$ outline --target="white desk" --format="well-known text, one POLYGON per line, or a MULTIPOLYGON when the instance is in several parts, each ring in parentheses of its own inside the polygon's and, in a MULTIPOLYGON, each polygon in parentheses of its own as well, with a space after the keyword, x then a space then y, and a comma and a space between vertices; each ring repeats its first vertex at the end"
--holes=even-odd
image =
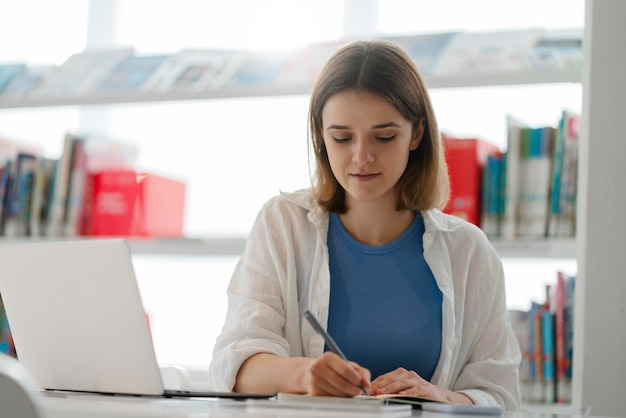
MULTIPOLYGON (((286 411, 280 414, 272 413, 251 413, 246 411, 245 402, 233 400, 193 399, 172 399, 107 396, 102 395, 45 393, 40 400, 47 418, 177 418, 317 418, 321 417, 332 418, 334 414, 327 412, 322 414, 303 412, 286 411)), ((506 412, 501 418, 593 418, 585 415, 557 414, 546 412, 506 412)), ((482 418, 476 415, 451 415, 439 413, 413 410, 413 416, 424 418, 482 418)), ((378 418, 375 414, 365 416, 356 414, 352 418, 378 418)), ((350 416, 345 413, 338 413, 336 418, 344 418, 350 416)))

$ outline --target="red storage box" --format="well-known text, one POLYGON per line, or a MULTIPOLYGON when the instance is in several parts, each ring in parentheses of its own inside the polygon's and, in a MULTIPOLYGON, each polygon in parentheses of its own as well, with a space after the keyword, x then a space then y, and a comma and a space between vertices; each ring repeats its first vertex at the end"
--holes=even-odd
POLYGON ((86 187, 81 234, 89 236, 131 236, 154 237, 183 237, 185 184, 179 181, 147 173, 138 173, 132 170, 108 170, 89 174, 86 187))

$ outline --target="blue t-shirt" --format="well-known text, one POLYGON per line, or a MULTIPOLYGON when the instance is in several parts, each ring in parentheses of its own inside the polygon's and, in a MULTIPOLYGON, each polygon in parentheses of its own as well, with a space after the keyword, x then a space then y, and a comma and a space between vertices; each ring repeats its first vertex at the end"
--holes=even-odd
POLYGON ((409 228, 393 242, 380 246, 363 245, 348 234, 337 214, 331 213, 328 240, 331 280, 328 331, 349 360, 354 361, 369 369, 373 378, 401 367, 414 371, 430 382, 440 356, 442 329, 442 294, 437 285, 432 272, 424 260, 422 239, 425 229, 423 219, 418 212, 409 228))

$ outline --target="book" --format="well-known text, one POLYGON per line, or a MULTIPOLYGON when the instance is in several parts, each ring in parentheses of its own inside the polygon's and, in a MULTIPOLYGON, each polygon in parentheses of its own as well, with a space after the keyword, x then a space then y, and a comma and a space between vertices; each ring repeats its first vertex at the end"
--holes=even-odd
POLYGON ((564 272, 558 270, 556 284, 554 292, 554 302, 551 306, 551 310, 554 316, 555 350, 554 349, 555 363, 555 373, 556 391, 555 401, 561 403, 567 403, 571 401, 571 381, 567 375, 567 370, 570 360, 568 357, 567 348, 566 307, 566 276, 564 272))
POLYGON ((47 65, 49 66, 29 66, 23 71, 14 75, 3 91, 1 93, 0 100, 5 98, 12 99, 23 99, 29 96, 32 91, 34 91, 44 84, 55 70, 55 66, 47 65))
POLYGON ((17 356, 13 339, 11 332, 9 323, 4 306, 1 294, 0 297, 0 352, 16 358, 17 356))
POLYGON ((503 191, 502 180, 503 176, 502 171, 504 168, 504 154, 500 152, 488 154, 483 173, 481 191, 481 203, 480 226, 487 236, 491 238, 500 236, 500 223, 502 215, 503 205, 503 191))
POLYGON ((59 66, 55 68, 46 80, 36 89, 31 92, 31 97, 41 98, 54 97, 64 97, 81 95, 93 93, 101 82, 124 60, 133 55, 133 48, 119 48, 115 49, 95 49, 73 54, 59 66))
POLYGON ((81 223, 80 235, 89 236, 130 236, 153 237, 183 237, 185 185, 182 181, 128 169, 106 169, 87 173, 83 215, 81 223))
POLYGON ((139 193, 139 186, 135 170, 124 169, 120 170, 101 170, 87 173, 84 200, 85 204, 81 220, 80 235, 87 236, 129 236, 135 233, 134 225, 139 193))
POLYGON ((355 416, 371 415, 391 417, 412 416, 412 405, 396 403, 397 404, 388 403, 383 399, 367 396, 346 397, 316 396, 304 394, 296 394, 278 393, 275 399, 258 400, 254 399, 246 400, 246 412, 269 413, 305 412, 313 413, 317 416, 357 415, 355 416))
POLYGON ((151 85, 150 79, 157 69, 160 66, 168 59, 169 55, 138 56, 133 55, 128 57, 118 64, 99 84, 97 88, 97 93, 141 92, 145 90, 147 86, 151 85))
POLYGON ((3 211, 3 235, 11 237, 30 235, 29 226, 33 179, 38 157, 34 154, 29 152, 19 152, 15 160, 11 165, 8 173, 9 177, 5 191, 6 195, 3 211))
POLYGON ((568 402, 572 400, 572 378, 574 335, 573 337, 574 325, 574 304, 575 276, 570 276, 568 275, 564 277, 564 290, 565 300, 564 311, 565 333, 565 357, 564 361, 565 371, 565 378, 561 385, 564 401, 568 402))
POLYGON ((554 344, 555 335, 554 330, 554 314, 549 310, 544 310, 541 315, 542 346, 543 376, 543 392, 542 401, 546 403, 554 403, 556 399, 555 359, 554 344))
POLYGON ((506 121, 507 131, 507 146, 504 159, 505 168, 503 173, 504 175, 504 188, 503 213, 500 226, 501 237, 507 239, 512 239, 517 237, 518 218, 520 197, 520 163, 522 148, 522 135, 526 125, 508 114, 506 121))
POLYGON ((444 133, 442 136, 450 180, 451 196, 443 212, 458 216, 480 227, 482 195, 482 181, 483 171, 488 155, 500 153, 499 147, 484 140, 473 138, 457 138, 444 133))
POLYGON ((173 91, 187 91, 214 90, 226 83, 233 73, 241 64, 246 55, 241 51, 217 50, 185 49, 166 59, 156 70, 144 86, 146 90, 162 92, 173 91))
POLYGON ((530 367, 530 390, 528 394, 528 401, 533 402, 543 402, 543 391, 544 382, 543 379, 543 368, 542 315, 544 311, 544 305, 533 301, 529 313, 529 339, 528 344, 530 367))
POLYGON ((30 217, 28 220, 29 234, 33 236, 43 236, 46 229, 50 211, 51 193, 54 183, 54 175, 56 171, 56 165, 58 160, 54 158, 40 157, 37 161, 33 179, 32 194, 30 213, 30 217))
POLYGON ((23 72, 26 68, 26 64, 22 63, 16 63, 14 64, 0 64, 0 94, 2 94, 15 76, 23 72))
POLYGON ((138 205, 133 233, 143 237, 183 237, 185 203, 185 183, 179 180, 144 172, 137 175, 137 181, 139 186, 138 205))
POLYGON ((48 222, 44 231, 44 235, 58 237, 64 234, 65 223, 66 203, 68 194, 72 161, 73 144, 76 137, 75 134, 69 132, 64 135, 64 143, 62 153, 57 162, 55 169, 53 186, 50 193, 49 214, 48 222))
POLYGON ((522 132, 522 150, 520 162, 520 189, 518 215, 517 235, 521 237, 547 237, 549 215, 551 186, 552 182, 552 166, 556 128, 549 126, 535 128, 525 128, 522 132))
POLYGON ((578 148, 579 128, 580 116, 572 111, 563 110, 559 124, 555 147, 553 168, 549 228, 549 236, 560 237, 573 237, 576 233, 576 219, 578 148))
POLYGON ((54 186, 52 190, 49 217, 46 228, 46 235, 55 236, 78 236, 81 222, 84 200, 86 177, 88 173, 97 171, 107 168, 133 168, 138 150, 131 144, 91 134, 67 132, 65 136, 62 154, 57 163, 54 178, 54 186))
POLYGON ((527 400, 531 398, 532 383, 531 378, 530 363, 529 336, 530 332, 529 319, 529 311, 521 310, 509 310, 513 332, 518 342, 522 356, 519 368, 519 372, 520 388, 522 400, 527 400))

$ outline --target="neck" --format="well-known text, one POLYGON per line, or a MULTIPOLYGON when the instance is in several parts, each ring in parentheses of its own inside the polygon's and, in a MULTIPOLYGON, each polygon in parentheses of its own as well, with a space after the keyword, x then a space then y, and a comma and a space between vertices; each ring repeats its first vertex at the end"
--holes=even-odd
POLYGON ((349 205, 348 211, 340 216, 342 223, 350 235, 358 241, 368 245, 384 245, 398 238, 411 224, 416 213, 408 209, 400 210, 396 210, 394 201, 392 205, 379 202, 357 202, 359 203, 349 205))

